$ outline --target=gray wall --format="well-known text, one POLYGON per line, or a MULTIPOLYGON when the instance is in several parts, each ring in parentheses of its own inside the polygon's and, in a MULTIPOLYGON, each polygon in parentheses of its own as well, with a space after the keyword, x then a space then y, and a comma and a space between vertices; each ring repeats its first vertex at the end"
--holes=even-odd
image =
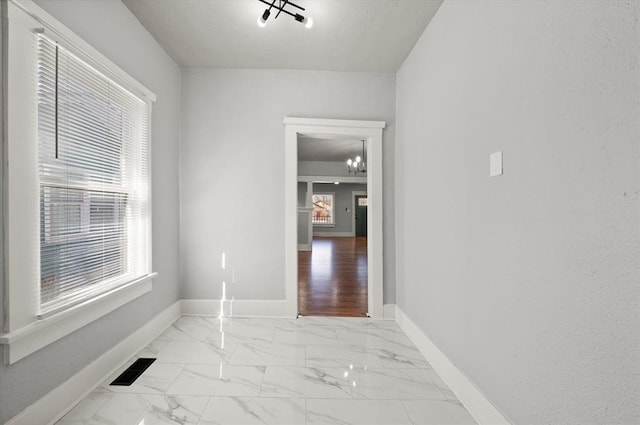
POLYGON ((640 66, 640 2, 546 2, 542 1, 492 2, 445 1, 400 70, 397 85, 396 209, 397 213, 398 305, 514 424, 640 424, 640 307, 640 149, 640 66), (504 150, 504 176, 489 178, 489 153, 504 150))
POLYGON ((298 192, 298 206, 300 207, 304 207, 306 203, 307 183, 305 182, 298 182, 297 186, 298 192))
POLYGON ((346 162, 346 160, 341 162, 327 161, 298 161, 298 175, 303 176, 354 176, 354 174, 349 174, 346 162))
POLYGON ((120 1, 69 1, 39 0, 39 5, 131 75, 157 94, 157 102, 153 105, 152 150, 153 216, 153 269, 160 275, 153 283, 153 291, 83 328, 10 366, 0 365, 0 424, 5 422, 67 379, 143 325, 151 318, 178 299, 178 152, 180 104, 180 71, 175 64, 120 1))
POLYGON ((383 134, 384 154, 384 172, 385 302, 393 302, 395 289, 393 179, 395 120, 395 75, 330 72, 256 70, 211 70, 189 69, 183 71, 183 84, 181 164, 181 294, 183 298, 212 299, 221 297, 221 281, 228 278, 219 267, 221 254, 226 252, 228 268, 235 270, 235 284, 228 288, 228 295, 240 299, 284 299, 284 131, 283 118, 288 116, 386 121, 388 125, 383 134))
POLYGON ((367 184, 321 184, 315 183, 313 186, 314 193, 335 193, 335 227, 315 226, 313 229, 314 233, 343 233, 352 231, 352 191, 367 191, 367 184), (349 212, 344 209, 348 208, 349 212))

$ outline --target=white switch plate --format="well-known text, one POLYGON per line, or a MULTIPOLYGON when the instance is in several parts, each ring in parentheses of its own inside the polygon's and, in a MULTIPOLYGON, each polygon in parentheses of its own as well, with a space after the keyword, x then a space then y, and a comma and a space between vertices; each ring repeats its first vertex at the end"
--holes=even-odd
POLYGON ((503 174, 503 152, 501 151, 490 154, 490 177, 498 176, 503 174))

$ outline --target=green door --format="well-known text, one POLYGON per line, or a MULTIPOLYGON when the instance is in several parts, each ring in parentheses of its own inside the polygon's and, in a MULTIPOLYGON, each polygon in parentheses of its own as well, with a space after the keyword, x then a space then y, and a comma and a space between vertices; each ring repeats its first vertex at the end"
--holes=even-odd
POLYGON ((366 195, 357 195, 355 198, 356 207, 355 208, 355 220, 356 236, 367 236, 367 202, 368 200, 366 195))

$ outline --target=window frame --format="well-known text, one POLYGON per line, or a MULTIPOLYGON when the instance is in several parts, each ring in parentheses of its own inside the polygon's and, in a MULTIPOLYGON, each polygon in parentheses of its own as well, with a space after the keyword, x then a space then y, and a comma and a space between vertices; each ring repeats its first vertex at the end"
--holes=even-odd
POLYGON ((152 103, 157 99, 154 94, 34 3, 28 1, 8 0, 3 18, 3 39, 7 40, 4 56, 6 60, 2 81, 4 87, 3 106, 5 113, 4 203, 5 233, 4 326, 0 339, 4 352, 4 362, 11 364, 82 327, 152 290, 152 279, 158 274, 151 271, 151 205, 151 141, 152 103), (36 48, 37 33, 42 32, 88 60, 91 66, 145 100, 148 105, 149 121, 147 163, 149 172, 147 182, 149 197, 144 223, 146 227, 147 249, 144 256, 146 274, 82 301, 60 311, 55 311, 45 317, 39 316, 40 302, 40 184, 38 176, 37 139, 37 99, 35 87, 37 63, 37 54, 23 54, 36 48))
POLYGON ((330 195, 332 198, 331 223, 315 223, 314 218, 313 209, 312 212, 312 225, 315 227, 335 227, 336 225, 335 209, 336 197, 335 192, 314 192, 312 195, 312 206, 315 208, 313 200, 313 197, 317 195, 330 195))

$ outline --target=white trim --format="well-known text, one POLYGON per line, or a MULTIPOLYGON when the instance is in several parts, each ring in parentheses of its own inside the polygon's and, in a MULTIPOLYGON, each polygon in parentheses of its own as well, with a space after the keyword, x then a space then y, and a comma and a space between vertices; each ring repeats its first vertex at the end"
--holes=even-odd
POLYGON ((355 237, 356 235, 356 225, 355 221, 356 211, 356 196, 367 196, 367 191, 352 191, 352 197, 351 195, 352 200, 351 219, 352 224, 351 227, 352 230, 351 235, 355 237))
POLYGON ((369 203, 368 210, 368 235, 367 242, 368 264, 368 314, 374 318, 383 318, 383 233, 382 222, 383 218, 382 179, 382 130, 385 126, 384 122, 374 121, 332 120, 288 117, 284 119, 285 129, 285 289, 288 316, 296 316, 298 311, 298 294, 297 227, 297 184, 298 180, 297 169, 297 138, 299 134, 315 136, 351 136, 366 140, 368 156, 367 186, 369 203))
MULTIPOLYGON (((352 120, 330 119, 305 118, 295 117, 284 117, 284 124, 287 125, 321 127, 337 127, 342 128, 346 127, 353 128, 376 129, 382 129, 386 127, 386 123, 383 121, 372 121, 352 120)), ((330 134, 335 134, 331 131, 329 131, 330 134)))
POLYGON ((101 383, 120 368, 133 356, 153 340, 176 320, 181 315, 179 300, 161 312, 139 329, 130 335, 121 342, 43 397, 38 400, 5 424, 8 425, 26 425, 43 424, 52 425, 70 411, 74 406, 91 392, 101 383))
POLYGON ((367 184, 367 177, 339 176, 307 176, 301 175, 297 177, 297 182, 305 182, 320 183, 331 184, 337 181, 343 184, 351 183, 356 184, 367 184))
POLYGON ((196 315, 232 317, 296 317, 287 314, 287 300, 224 300, 209 299, 205 300, 199 299, 183 299, 181 302, 181 310, 184 315, 196 315))
POLYGON ((4 355, 5 363, 11 364, 88 324, 144 294, 152 291, 152 278, 158 274, 153 273, 128 284, 114 289, 88 301, 36 322, 10 333, 0 335, 0 342, 4 347, 4 355))
POLYGON ((396 304, 384 304, 383 307, 383 317, 386 319, 391 319, 395 320, 396 318, 396 304))
POLYGON ((396 320, 400 327, 409 337, 469 412, 480 425, 510 425, 510 423, 475 386, 447 357, 397 305, 396 310, 396 320))
POLYGON ((354 237, 354 235, 350 232, 313 232, 313 236, 316 237, 354 237))
MULTIPOLYGON (((299 221, 301 213, 306 214, 305 224, 306 234, 307 232, 306 239, 309 242, 306 244, 298 243, 298 251, 312 251, 313 234, 312 218, 313 207, 298 207, 298 219, 299 221)), ((301 224, 298 221, 298 226, 301 224)))

